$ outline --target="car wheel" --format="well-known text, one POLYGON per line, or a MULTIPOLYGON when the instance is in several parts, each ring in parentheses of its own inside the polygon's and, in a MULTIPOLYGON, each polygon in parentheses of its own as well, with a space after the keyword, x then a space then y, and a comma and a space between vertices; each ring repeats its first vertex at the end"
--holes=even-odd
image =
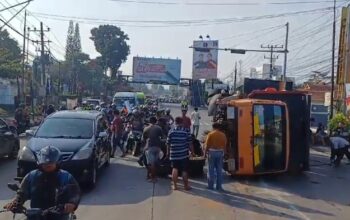
POLYGON ((96 162, 93 162, 92 166, 91 164, 90 176, 88 181, 87 182, 87 186, 91 189, 95 187, 97 182, 97 172, 98 168, 97 167, 96 162))
POLYGON ((12 160, 17 159, 18 154, 20 147, 20 146, 19 142, 16 142, 12 150, 8 155, 8 158, 12 160))

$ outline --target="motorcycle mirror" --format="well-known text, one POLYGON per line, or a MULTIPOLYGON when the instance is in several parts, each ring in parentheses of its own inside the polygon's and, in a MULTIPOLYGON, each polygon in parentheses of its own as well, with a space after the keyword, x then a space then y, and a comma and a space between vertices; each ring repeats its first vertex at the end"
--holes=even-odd
POLYGON ((9 189, 11 189, 13 191, 17 192, 19 190, 19 186, 15 183, 8 183, 7 185, 9 189))
POLYGON ((32 130, 26 130, 25 132, 28 137, 30 137, 34 136, 34 131, 32 130))

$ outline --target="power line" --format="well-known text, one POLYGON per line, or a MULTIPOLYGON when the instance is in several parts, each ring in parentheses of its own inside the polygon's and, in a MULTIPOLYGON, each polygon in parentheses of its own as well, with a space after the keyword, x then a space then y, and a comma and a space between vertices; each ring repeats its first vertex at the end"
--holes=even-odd
MULTIPOLYGON (((243 2, 236 2, 232 3, 228 2, 218 2, 214 3, 208 2, 171 2, 155 1, 135 0, 109 0, 113 2, 126 3, 148 4, 155 5, 176 5, 197 6, 250 6, 271 5, 290 5, 311 4, 318 4, 329 3, 334 2, 330 0, 312 1, 296 1, 286 2, 288 1, 280 2, 253 2, 249 3, 243 2)), ((345 0, 337 0, 340 2, 345 2, 345 0)))
POLYGON ((94 22, 109 22, 107 23, 118 22, 128 24, 163 24, 172 25, 171 28, 175 25, 192 25, 215 24, 223 24, 237 22, 241 22, 261 20, 268 19, 283 17, 288 16, 292 16, 306 14, 323 12, 327 11, 332 10, 332 7, 328 7, 324 8, 321 8, 309 10, 290 12, 278 14, 265 15, 259 16, 228 18, 210 19, 206 19, 194 20, 196 19, 188 20, 145 20, 113 19, 91 18, 87 17, 69 16, 53 14, 40 13, 36 12, 31 12, 40 17, 60 19, 78 20, 94 22))

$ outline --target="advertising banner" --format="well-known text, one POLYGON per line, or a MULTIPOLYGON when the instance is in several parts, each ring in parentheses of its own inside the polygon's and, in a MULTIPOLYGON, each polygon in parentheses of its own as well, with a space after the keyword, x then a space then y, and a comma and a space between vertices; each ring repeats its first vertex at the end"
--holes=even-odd
POLYGON ((346 98, 345 100, 346 104, 346 108, 348 112, 350 109, 350 84, 346 83, 348 84, 345 84, 345 90, 346 98))
POLYGON ((133 57, 133 81, 138 82, 147 83, 156 82, 170 84, 180 84, 181 68, 181 60, 175 59, 150 58, 143 57, 133 57))
POLYGON ((218 66, 218 41, 194 41, 193 44, 194 49, 193 50, 193 80, 204 79, 215 79, 217 78, 218 66))

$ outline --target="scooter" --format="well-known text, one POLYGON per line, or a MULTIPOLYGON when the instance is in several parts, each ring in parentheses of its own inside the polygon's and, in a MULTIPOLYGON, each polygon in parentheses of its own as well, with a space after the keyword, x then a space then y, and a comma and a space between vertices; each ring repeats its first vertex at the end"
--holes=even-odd
MULTIPOLYGON (((56 214, 61 215, 59 214, 64 214, 64 205, 58 205, 44 210, 39 208, 26 208, 23 206, 16 207, 16 209, 12 211, 13 213, 13 220, 17 219, 16 218, 16 214, 22 214, 26 216, 28 220, 50 220, 46 217, 50 214, 56 214)), ((9 183, 8 188, 16 192, 19 190, 19 186, 17 184, 9 183)), ((65 218, 65 220, 76 220, 77 218, 75 214, 73 213, 74 214, 69 214, 68 218, 65 218)), ((9 210, 0 210, 0 214, 1 213, 9 212, 9 210)))

